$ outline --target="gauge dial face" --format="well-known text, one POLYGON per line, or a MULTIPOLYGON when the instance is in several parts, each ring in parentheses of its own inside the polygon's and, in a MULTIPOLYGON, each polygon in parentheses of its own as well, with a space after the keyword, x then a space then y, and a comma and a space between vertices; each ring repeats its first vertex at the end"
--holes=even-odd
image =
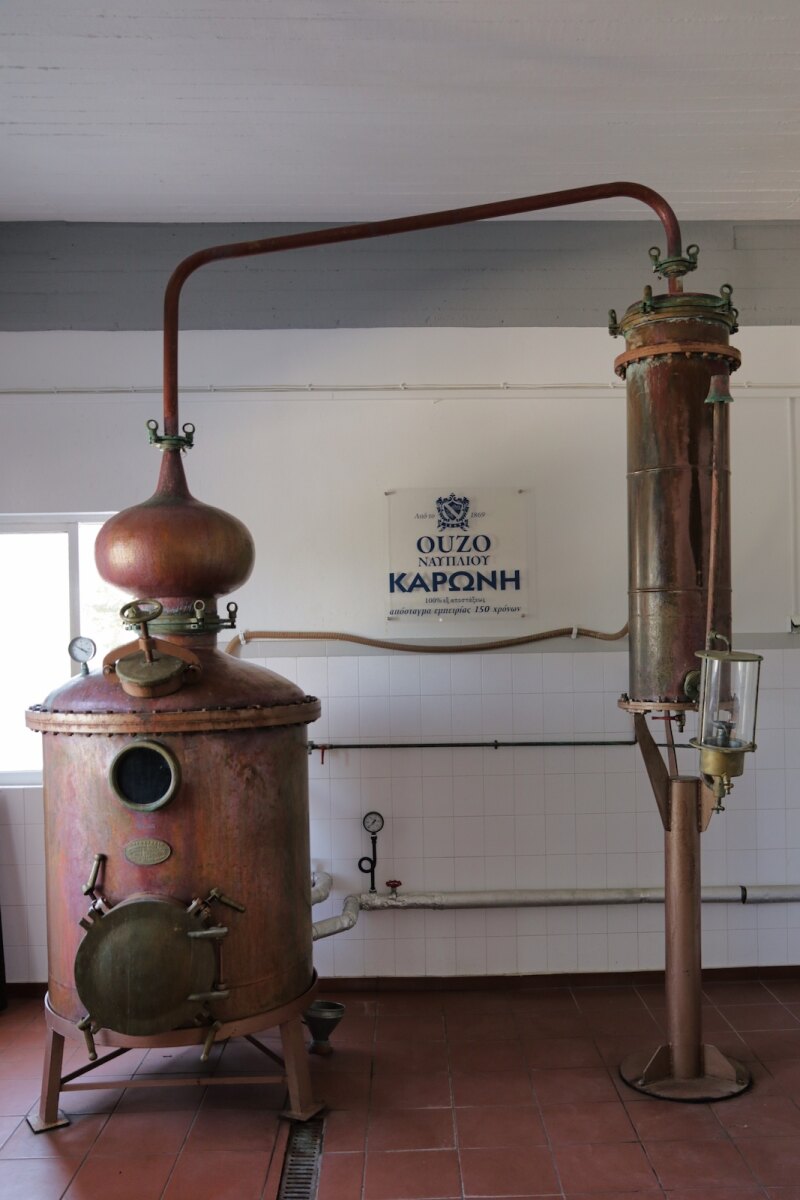
POLYGON ((363 819, 363 825, 367 832, 376 834, 381 831, 384 825, 384 818, 379 812, 371 811, 366 814, 363 819))
POLYGON ((96 653, 96 646, 92 639, 84 636, 79 636, 72 639, 69 644, 68 649, 69 656, 76 662, 83 663, 90 661, 96 653))

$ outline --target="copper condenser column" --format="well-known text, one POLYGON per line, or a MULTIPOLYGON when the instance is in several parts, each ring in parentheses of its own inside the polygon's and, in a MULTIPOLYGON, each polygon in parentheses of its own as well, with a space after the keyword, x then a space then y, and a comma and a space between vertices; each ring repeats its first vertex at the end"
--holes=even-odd
POLYGON ((711 618, 715 635, 730 640, 731 610, 728 431, 729 374, 739 366, 739 352, 729 345, 729 334, 736 329, 736 314, 727 285, 718 296, 679 291, 679 277, 695 267, 697 247, 688 247, 687 258, 659 263, 657 251, 651 251, 657 270, 670 277, 670 294, 654 295, 648 287, 641 302, 631 305, 618 325, 612 313, 611 333, 624 335, 627 349, 615 362, 616 372, 627 381, 630 685, 619 704, 633 714, 637 737, 665 829, 665 880, 667 1044, 628 1057, 619 1070, 628 1084, 646 1093, 677 1100, 709 1100, 735 1095, 750 1084, 748 1071, 701 1040, 700 837, 718 803, 702 779, 679 776, 672 727, 684 728, 686 712, 697 707, 699 678, 697 652, 706 647, 711 618), (667 764, 662 757, 645 716, 649 713, 667 746, 667 764))

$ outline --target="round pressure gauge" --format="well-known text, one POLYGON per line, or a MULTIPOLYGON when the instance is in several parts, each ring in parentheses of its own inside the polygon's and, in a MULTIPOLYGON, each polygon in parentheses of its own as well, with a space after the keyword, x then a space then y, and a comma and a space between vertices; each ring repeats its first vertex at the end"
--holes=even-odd
POLYGON ((71 659, 77 663, 81 664, 83 671, 87 671, 86 664, 96 655, 96 645, 92 639, 84 636, 77 636, 70 641, 68 648, 68 653, 71 659))
POLYGON ((384 825, 384 818, 378 811, 371 811, 366 814, 363 819, 363 825, 366 831, 372 834, 376 834, 380 832, 384 825))

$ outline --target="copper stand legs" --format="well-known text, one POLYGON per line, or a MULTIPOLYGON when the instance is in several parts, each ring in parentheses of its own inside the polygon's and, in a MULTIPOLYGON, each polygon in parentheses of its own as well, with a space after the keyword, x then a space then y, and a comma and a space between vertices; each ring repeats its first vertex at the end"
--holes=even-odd
POLYGON ((39 1108, 36 1117, 29 1115, 26 1119, 33 1132, 38 1133, 50 1131, 70 1124, 69 1118, 57 1108, 61 1089, 61 1074, 65 1041, 64 1036, 48 1025, 46 1040, 39 1108))
POLYGON ((65 1039, 83 1039, 74 1023, 54 1012, 47 997, 44 1002, 47 1027, 41 1096, 37 1114, 26 1117, 34 1133, 47 1132, 69 1124, 69 1119, 57 1108, 61 1093, 91 1090, 171 1086, 205 1086, 248 1083, 284 1084, 288 1088, 289 1106, 281 1115, 295 1120, 306 1121, 321 1111, 324 1105, 314 1100, 301 1017, 319 987, 315 975, 311 987, 294 1001, 270 1012, 222 1024, 214 1030, 213 1042, 222 1043, 236 1037, 244 1037, 278 1065, 279 1072, 268 1075, 170 1075, 158 1077, 146 1075, 122 1078, 105 1075, 86 1081, 83 1077, 91 1074, 93 1070, 132 1049, 146 1049, 158 1047, 197 1046, 200 1052, 205 1042, 211 1044, 206 1028, 182 1029, 146 1037, 128 1036, 101 1029, 93 1037, 99 1051, 110 1051, 90 1063, 62 1076, 65 1039), (280 1031, 283 1059, 253 1035, 277 1026, 280 1031))
POLYGON ((620 1067, 620 1075, 632 1087, 653 1096, 682 1101, 718 1100, 739 1094, 750 1085, 750 1074, 743 1065, 726 1057, 716 1047, 702 1043, 701 991, 700 848, 701 804, 701 783, 699 779, 678 777, 669 781, 669 828, 665 831, 666 1013, 668 1042, 652 1051, 637 1052, 627 1057, 620 1067))
POLYGON ((313 1097, 308 1058, 300 1016, 295 1016, 285 1024, 281 1024, 280 1029, 289 1097, 289 1107, 283 1111, 282 1115, 295 1120, 306 1121, 320 1112, 324 1105, 315 1101, 313 1097))

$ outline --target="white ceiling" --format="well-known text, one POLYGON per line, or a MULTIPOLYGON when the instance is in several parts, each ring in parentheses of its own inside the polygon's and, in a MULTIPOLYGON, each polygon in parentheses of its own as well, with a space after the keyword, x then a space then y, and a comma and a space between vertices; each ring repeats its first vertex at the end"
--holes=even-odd
MULTIPOLYGON (((384 217, 618 178, 642 181, 665 193, 683 219, 800 219, 800 0, 368 0, 5 0, 0 6, 0 219, 118 221, 344 221, 384 217)), ((555 215, 628 218, 648 213, 625 200, 555 215)))

